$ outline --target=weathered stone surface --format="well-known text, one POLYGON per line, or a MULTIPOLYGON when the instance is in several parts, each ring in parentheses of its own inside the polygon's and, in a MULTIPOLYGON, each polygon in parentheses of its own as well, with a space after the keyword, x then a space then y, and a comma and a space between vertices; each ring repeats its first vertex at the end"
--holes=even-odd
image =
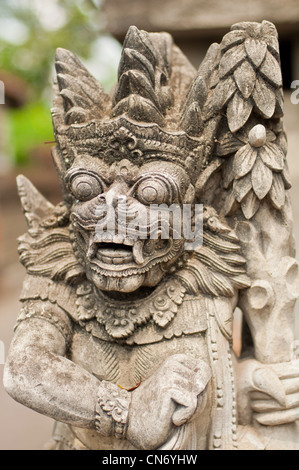
POLYGON ((272 23, 264 22, 235 24, 220 44, 212 45, 197 72, 166 33, 147 33, 131 26, 125 39, 114 96, 109 97, 72 52, 59 49, 56 56, 57 79, 52 114, 57 145, 52 155, 63 187, 64 201, 56 206, 50 204, 25 177, 18 177, 19 192, 29 230, 19 241, 20 260, 28 271, 21 296, 22 307, 6 366, 4 380, 7 391, 18 401, 58 421, 54 436, 56 449, 282 449, 299 447, 295 424, 298 418, 299 368, 294 349, 293 312, 298 292, 298 270, 293 242, 286 154, 286 140, 282 122, 282 88, 276 30, 272 23), (244 331, 241 356, 235 359, 233 351, 233 325, 236 306, 243 311, 244 331), (197 210, 199 204, 203 204, 202 231, 197 210), (154 217, 157 206, 161 209, 160 219, 154 217))

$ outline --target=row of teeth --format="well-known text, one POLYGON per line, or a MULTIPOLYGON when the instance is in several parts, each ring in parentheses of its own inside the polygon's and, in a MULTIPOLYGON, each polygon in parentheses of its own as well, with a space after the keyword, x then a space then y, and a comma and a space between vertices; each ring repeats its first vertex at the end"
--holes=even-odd
POLYGON ((111 238, 107 238, 95 239, 91 243, 88 250, 87 257, 90 259, 95 256, 100 260, 106 263, 111 264, 120 264, 134 260, 137 264, 141 265, 144 263, 143 248, 144 244, 144 240, 135 240, 131 239, 123 238, 119 236, 115 236, 111 238), (127 256, 116 257, 110 257, 104 256, 98 252, 98 243, 104 243, 109 243, 120 244, 128 246, 132 246, 132 255, 128 254, 127 256))
POLYGON ((143 274, 147 272, 155 266, 160 263, 167 263, 173 256, 173 252, 170 252, 165 255, 154 259, 144 266, 139 268, 133 268, 131 267, 127 269, 119 271, 116 270, 112 271, 106 270, 100 267, 96 263, 91 263, 93 271, 97 272, 99 275, 117 278, 126 277, 132 275, 136 275, 143 274))
POLYGON ((103 234, 99 235, 95 234, 93 241, 93 242, 98 243, 105 243, 105 242, 109 243, 122 244, 128 246, 133 246, 134 244, 137 240, 136 240, 132 238, 126 238, 120 235, 109 236, 107 233, 107 235, 103 234))
POLYGON ((106 264, 112 264, 117 265, 127 263, 132 261, 133 259, 133 257, 129 255, 126 257, 110 257, 104 256, 99 253, 97 253, 96 256, 96 258, 106 264))

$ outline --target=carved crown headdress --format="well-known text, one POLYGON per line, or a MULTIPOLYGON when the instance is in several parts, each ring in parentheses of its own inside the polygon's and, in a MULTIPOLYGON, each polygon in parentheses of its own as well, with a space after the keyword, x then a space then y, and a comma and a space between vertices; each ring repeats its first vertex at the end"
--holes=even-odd
POLYGON ((181 52, 173 43, 171 36, 166 33, 148 33, 131 26, 126 36, 118 72, 118 83, 111 98, 90 74, 75 55, 63 49, 58 49, 56 55, 56 64, 57 78, 55 103, 52 112, 53 122, 60 153, 60 167, 62 171, 68 168, 77 153, 83 153, 109 160, 112 154, 114 160, 128 158, 138 164, 154 157, 177 162, 189 170, 203 165, 203 153, 200 138, 201 122, 200 107, 205 101, 207 92, 204 79, 200 76, 195 79, 196 71, 181 52))

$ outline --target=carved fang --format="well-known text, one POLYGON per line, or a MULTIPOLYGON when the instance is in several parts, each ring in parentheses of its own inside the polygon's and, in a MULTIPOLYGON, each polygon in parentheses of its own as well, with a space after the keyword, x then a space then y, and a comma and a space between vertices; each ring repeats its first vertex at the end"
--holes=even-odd
POLYGON ((136 241, 133 246, 133 257, 135 262, 140 265, 144 263, 143 251, 144 241, 139 239, 139 240, 136 241))

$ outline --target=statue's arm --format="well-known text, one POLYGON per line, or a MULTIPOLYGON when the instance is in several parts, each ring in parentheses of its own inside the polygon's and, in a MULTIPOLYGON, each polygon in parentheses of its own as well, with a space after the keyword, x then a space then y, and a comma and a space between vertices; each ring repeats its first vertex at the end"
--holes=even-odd
POLYGON ((92 374, 66 357, 68 346, 68 317, 59 307, 44 303, 44 318, 38 315, 22 320, 18 325, 10 349, 4 371, 4 384, 7 391, 15 400, 32 409, 56 420, 79 427, 94 429, 102 436, 114 436, 120 438, 126 438, 138 448, 154 449, 160 446, 175 432, 176 428, 189 420, 200 407, 205 406, 206 391, 210 376, 209 366, 201 361, 182 354, 168 357, 152 376, 143 382, 136 390, 129 392, 112 383, 99 380, 92 374), (47 309, 57 309, 56 316, 45 316, 47 309), (58 323, 58 313, 61 317, 58 323))
POLYGON ((97 378, 65 357, 66 349, 66 339, 54 324, 39 318, 30 318, 20 323, 16 330, 7 359, 4 372, 4 384, 7 391, 15 400, 41 413, 57 420, 77 426, 95 428, 95 406, 99 382, 97 378))

